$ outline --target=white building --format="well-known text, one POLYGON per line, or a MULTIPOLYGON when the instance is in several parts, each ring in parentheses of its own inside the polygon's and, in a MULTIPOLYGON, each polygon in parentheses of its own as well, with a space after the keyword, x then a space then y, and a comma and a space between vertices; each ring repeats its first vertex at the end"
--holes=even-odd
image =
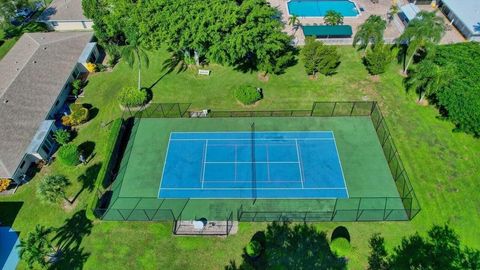
POLYGON ((49 6, 45 10, 37 20, 44 23, 52 30, 57 31, 68 31, 85 30, 90 31, 92 30, 93 22, 89 19, 84 16, 82 7, 81 0, 53 0, 49 6))
POLYGON ((480 41, 480 0, 439 0, 439 6, 442 11, 459 31, 465 36, 465 38, 471 41, 480 41))

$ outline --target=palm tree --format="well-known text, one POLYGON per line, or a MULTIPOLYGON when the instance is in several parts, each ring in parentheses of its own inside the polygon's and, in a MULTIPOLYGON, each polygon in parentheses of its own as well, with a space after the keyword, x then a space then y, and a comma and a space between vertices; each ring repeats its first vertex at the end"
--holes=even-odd
POLYGON ((330 25, 342 25, 343 23, 343 15, 340 13, 334 10, 328 10, 324 18, 325 24, 330 25))
POLYGON ((55 203, 59 201, 59 199, 63 199, 69 203, 71 203, 66 196, 65 190, 70 184, 69 180, 65 176, 57 175, 51 176, 46 176, 39 184, 37 188, 37 194, 42 201, 49 203, 55 203))
POLYGON ((31 268, 38 264, 42 268, 47 268, 48 264, 61 255, 59 250, 54 247, 50 242, 50 234, 53 230, 37 224, 34 231, 29 233, 26 239, 21 239, 18 246, 20 259, 25 261, 31 268))
POLYGON ((428 59, 418 64, 405 81, 407 91, 414 90, 419 94, 418 103, 422 103, 426 97, 429 97, 452 80, 452 74, 454 74, 454 69, 452 65, 447 65, 442 67, 436 64, 432 60, 428 59))
POLYGON ((381 18, 380 16, 376 15, 371 15, 363 24, 359 26, 358 30, 354 37, 353 42, 354 48, 358 42, 362 43, 360 48, 364 49, 364 56, 370 42, 374 45, 383 42, 383 35, 386 28, 386 21, 381 18))
POLYGON ((400 9, 398 5, 396 4, 392 4, 392 6, 391 6, 387 15, 388 19, 388 23, 391 23, 393 20, 395 15, 397 15, 400 11, 400 9))
POLYGON ((288 20, 288 25, 292 26, 294 28, 295 32, 297 31, 300 24, 300 20, 299 20, 298 16, 294 15, 291 15, 288 20))
POLYGON ((403 50, 405 60, 408 59, 404 65, 404 73, 406 73, 415 55, 421 50, 425 50, 426 48, 439 43, 445 31, 444 21, 433 12, 420 11, 414 19, 410 21, 403 34, 397 39, 397 43, 403 45, 407 46, 406 50, 403 50))
POLYGON ((137 62, 138 68, 138 90, 142 89, 141 88, 141 69, 143 64, 148 68, 149 64, 149 60, 147 52, 141 43, 139 38, 135 35, 132 35, 132 37, 127 39, 127 45, 122 48, 121 55, 132 69, 135 62, 137 62))

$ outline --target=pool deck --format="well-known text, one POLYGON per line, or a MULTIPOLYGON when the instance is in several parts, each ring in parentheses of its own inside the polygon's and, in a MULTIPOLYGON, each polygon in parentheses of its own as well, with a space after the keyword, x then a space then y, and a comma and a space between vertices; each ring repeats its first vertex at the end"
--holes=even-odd
MULTIPOLYGON (((379 1, 379 3, 375 4, 370 0, 354 0, 358 8, 362 8, 365 10, 356 17, 344 17, 344 24, 352 26, 353 33, 352 38, 321 39, 326 43, 333 45, 351 45, 353 41, 353 37, 356 33, 359 26, 364 23, 369 16, 374 15, 378 15, 387 20, 387 14, 393 2, 386 0, 379 1)), ((287 4, 288 0, 267 0, 272 6, 278 8, 282 14, 282 21, 285 25, 284 30, 289 34, 294 36, 295 45, 301 46, 305 44, 305 37, 301 28, 288 25, 289 12, 288 14, 287 4)), ((398 16, 395 16, 393 21, 387 25, 384 35, 385 40, 390 43, 402 34, 405 28, 398 16)), ((441 41, 441 44, 448 44, 466 41, 454 26, 451 30, 447 31, 441 41)), ((323 18, 315 18, 299 17, 300 25, 319 25, 324 24, 323 18)), ((433 11, 432 7, 428 5, 418 5, 420 10, 433 11)), ((442 12, 438 11, 437 14, 444 19, 447 25, 448 21, 442 12)), ((397 3, 400 7, 408 2, 405 0, 398 0, 397 3)))
MULTIPOLYGON (((370 0, 354 0, 358 8, 362 8, 365 10, 356 17, 344 17, 344 24, 352 26, 353 33, 352 37, 354 36, 359 26, 371 15, 378 15, 387 20, 387 13, 391 5, 391 1, 381 1, 377 4, 373 4, 370 0)), ((278 8, 282 14, 282 20, 285 24, 285 32, 294 36, 296 45, 305 45, 305 37, 300 27, 296 29, 288 23, 289 14, 287 8, 287 4, 288 0, 268 0, 272 7, 278 8)), ((386 39, 394 39, 401 35, 404 29, 405 28, 397 16, 394 20, 388 25, 384 35, 386 39)), ((323 18, 315 18, 299 17, 300 23, 303 25, 325 24, 323 18)), ((345 44, 352 44, 352 39, 345 38, 345 44)))

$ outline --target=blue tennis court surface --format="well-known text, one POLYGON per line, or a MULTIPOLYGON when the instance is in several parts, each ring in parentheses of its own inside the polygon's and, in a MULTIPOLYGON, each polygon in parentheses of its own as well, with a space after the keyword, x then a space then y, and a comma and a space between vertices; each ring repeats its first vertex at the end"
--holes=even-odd
POLYGON ((348 194, 333 133, 329 131, 315 131, 311 132, 171 132, 159 194, 159 198, 233 198, 237 199, 246 198, 347 198, 348 194))

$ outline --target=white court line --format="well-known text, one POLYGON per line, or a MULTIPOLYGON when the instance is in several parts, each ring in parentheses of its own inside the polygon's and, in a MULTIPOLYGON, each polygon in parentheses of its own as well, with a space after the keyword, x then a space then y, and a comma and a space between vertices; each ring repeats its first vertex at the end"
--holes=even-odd
MULTIPOLYGON (((242 134, 249 134, 252 132, 250 131, 186 131, 184 132, 178 131, 176 132, 172 132, 170 133, 179 134, 191 134, 189 133, 200 134, 211 133, 220 134, 218 133, 227 134, 235 134, 233 133, 242 134)), ((298 130, 300 131, 256 131, 257 135, 259 133, 329 133, 333 134, 333 131, 329 130, 321 131, 323 130, 306 130, 308 131, 302 130, 298 130)))
MULTIPOLYGON (((254 140, 265 141, 293 141, 298 139, 307 140, 335 140, 332 138, 259 138, 254 140)), ((218 141, 247 141, 252 139, 234 138, 215 138, 213 139, 211 138, 207 140, 218 141)), ((194 141, 205 140, 207 139, 201 138, 184 138, 186 139, 180 138, 182 139, 178 138, 176 139, 172 139, 170 140, 177 141, 194 141)))
POLYGON ((162 172, 162 179, 161 177, 158 193, 159 195, 162 188, 161 187, 163 180, 165 172, 165 169, 169 155, 169 151, 170 141, 172 140, 170 140, 172 133, 170 133, 169 138, 168 144, 167 145, 165 161, 164 162, 162 172))
POLYGON ((269 158, 269 146, 270 145, 266 144, 266 152, 267 168, 267 178, 269 182, 270 180, 270 168, 269 163, 270 165, 269 158))
POLYGON ((205 164, 206 160, 205 161, 206 156, 205 151, 206 153, 206 144, 203 144, 202 159, 201 167, 200 172, 200 174, 199 177, 201 183, 203 178, 204 179, 205 164))
POLYGON ((237 146, 235 143, 235 149, 234 147, 235 151, 235 160, 234 173, 235 181, 236 183, 237 175, 237 164, 236 166, 237 162, 237 146))
MULTIPOLYGON (((244 180, 238 180, 234 182, 235 181, 229 180, 206 180, 203 182, 208 183, 243 183, 243 182, 247 183, 251 183, 253 181, 249 180, 250 181, 244 180)), ((270 181, 265 180, 257 181, 257 182, 270 183, 298 183, 299 181, 280 180, 270 181)))
POLYGON ((292 162, 286 161, 277 161, 279 162, 274 161, 270 162, 266 161, 254 161, 256 162, 248 161, 237 161, 239 162, 231 161, 209 161, 211 162, 206 162, 204 163, 215 164, 234 164, 232 163, 239 164, 249 164, 254 163, 259 164, 257 163, 264 164, 262 163, 277 164, 295 164, 299 162, 293 161, 292 162))
MULTIPOLYGON (((251 186, 250 188, 163 188, 163 190, 252 190, 251 186)), ((254 188, 257 190, 342 190, 346 188, 344 188, 254 188)))
POLYGON ((205 176, 206 164, 208 148, 208 139, 206 139, 205 142, 205 149, 204 160, 203 169, 202 184, 202 188, 203 190, 205 176))
POLYGON ((301 164, 299 150, 298 145, 298 141, 299 140, 295 139, 295 143, 297 156, 298 163, 300 176, 301 184, 302 184, 302 188, 304 188, 304 181, 302 172, 302 168, 301 164))
POLYGON ((342 177, 344 184, 344 189, 345 189, 347 194, 347 198, 351 197, 349 195, 349 194, 347 186, 344 175, 342 164, 340 159, 340 155, 337 146, 334 134, 332 131, 332 135, 334 139, 334 143, 336 151, 338 161, 340 166, 342 177))

